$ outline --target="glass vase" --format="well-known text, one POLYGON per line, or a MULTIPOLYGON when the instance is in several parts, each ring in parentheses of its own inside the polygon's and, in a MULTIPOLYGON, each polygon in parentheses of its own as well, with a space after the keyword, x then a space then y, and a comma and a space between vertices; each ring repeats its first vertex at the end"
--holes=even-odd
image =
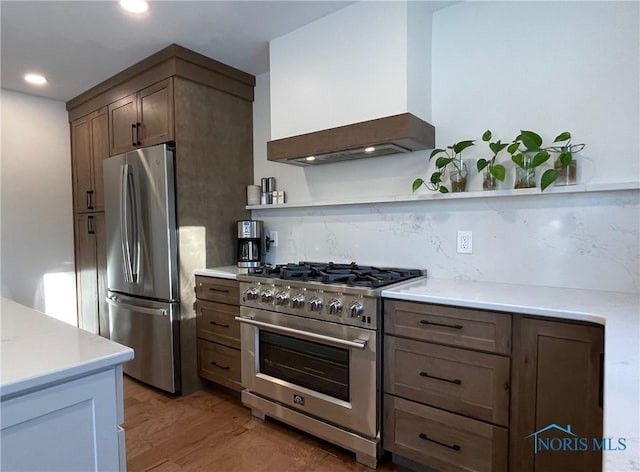
POLYGON ((515 189, 528 188, 536 188, 536 173, 535 168, 526 168, 516 167, 516 178, 514 187, 515 189))
POLYGON ((531 167, 535 154, 534 152, 525 152, 523 155, 523 167, 517 166, 516 169, 516 175, 514 189, 528 188, 536 188, 536 172, 535 167, 531 167))
POLYGON ((490 171, 489 167, 484 168, 483 181, 483 190, 495 190, 497 187, 497 180, 490 171))
POLYGON ((450 175, 450 180, 451 188, 452 192, 464 192, 466 189, 468 172, 466 164, 463 162, 458 162, 454 164, 454 168, 450 175))
POLYGON ((575 185, 577 181, 577 163, 573 158, 568 166, 564 167, 561 162, 557 159, 554 164, 554 169, 558 172, 558 176, 555 181, 555 185, 558 186, 575 185))

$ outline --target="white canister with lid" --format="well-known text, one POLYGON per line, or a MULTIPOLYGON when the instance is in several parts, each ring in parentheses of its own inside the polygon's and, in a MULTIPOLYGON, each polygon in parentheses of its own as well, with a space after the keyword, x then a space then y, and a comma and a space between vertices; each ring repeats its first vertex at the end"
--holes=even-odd
POLYGON ((261 185, 247 185, 247 205, 259 205, 261 202, 261 185))

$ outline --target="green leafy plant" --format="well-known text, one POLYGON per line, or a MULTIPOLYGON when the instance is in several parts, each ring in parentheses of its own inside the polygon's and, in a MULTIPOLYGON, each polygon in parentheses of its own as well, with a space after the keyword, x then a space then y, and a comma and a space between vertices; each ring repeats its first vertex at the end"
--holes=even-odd
POLYGON ((454 144, 444 149, 435 149, 430 153, 429 161, 435 158, 436 170, 432 173, 428 182, 421 178, 418 178, 413 181, 412 188, 414 192, 424 185, 430 190, 437 191, 441 193, 447 193, 451 190, 443 183, 447 167, 452 166, 456 173, 464 174, 464 182, 460 181, 452 182, 452 187, 454 191, 463 191, 466 184, 466 168, 461 155, 462 151, 474 145, 475 140, 465 140, 454 144))
POLYGON ((486 168, 487 168, 489 173, 497 180, 504 181, 506 173, 506 169, 503 165, 495 163, 497 155, 509 145, 508 143, 503 143, 499 140, 495 142, 491 142, 492 134, 490 130, 487 130, 482 136, 482 140, 489 143, 489 147, 494 156, 489 159, 480 158, 476 163, 477 169, 480 172, 486 168))
MULTIPOLYGON (((553 144, 562 143, 558 146, 542 147, 543 141, 540 135, 532 131, 522 129, 520 135, 507 147, 507 151, 512 155, 511 159, 517 166, 526 171, 535 173, 535 169, 547 161, 551 156, 550 152, 555 152, 559 154, 557 160, 560 164, 560 168, 566 168, 571 162, 573 153, 583 149, 585 144, 575 145, 570 145, 571 134, 565 131, 560 134, 554 139, 553 144)), ((542 192, 547 188, 557 179, 559 174, 558 169, 549 169, 543 173, 540 184, 542 192)), ((515 188, 529 187, 525 183, 516 179, 515 188)))
POLYGON ((507 150, 511 156, 511 160, 520 168, 524 170, 516 179, 515 188, 522 188, 535 187, 535 169, 544 163, 549 159, 550 155, 548 151, 542 147, 543 140, 540 135, 532 131, 526 130, 521 130, 521 132, 507 148, 507 150))
POLYGON ((553 146, 548 148, 549 150, 558 154, 553 169, 546 170, 541 179, 541 186, 543 190, 556 181, 561 172, 567 168, 571 163, 573 159, 573 154, 578 152, 585 148, 585 144, 571 144, 571 133, 565 131, 555 138, 554 143, 564 143, 559 146, 553 146))

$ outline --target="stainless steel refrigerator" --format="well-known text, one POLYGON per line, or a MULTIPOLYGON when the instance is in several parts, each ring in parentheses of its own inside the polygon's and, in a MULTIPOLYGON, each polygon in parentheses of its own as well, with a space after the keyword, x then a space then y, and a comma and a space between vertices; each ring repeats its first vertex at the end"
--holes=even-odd
POLYGON ((143 382, 169 392, 180 391, 180 343, 179 328, 180 324, 177 240, 174 182, 174 147, 168 143, 133 151, 106 159, 103 163, 107 246, 107 279, 110 333, 112 340, 135 349, 135 359, 123 365, 125 373, 143 382))

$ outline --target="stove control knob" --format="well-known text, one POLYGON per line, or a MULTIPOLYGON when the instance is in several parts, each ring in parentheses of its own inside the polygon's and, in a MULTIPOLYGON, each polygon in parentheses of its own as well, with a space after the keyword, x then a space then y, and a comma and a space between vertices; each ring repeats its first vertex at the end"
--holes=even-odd
POLYGON ((291 298, 291 307, 294 308, 303 308, 305 304, 305 300, 303 295, 299 294, 291 298))
POLYGON ((318 312, 322 311, 322 301, 323 300, 318 297, 313 297, 309 302, 309 307, 310 311, 314 312, 318 312))
POLYGON ((275 305, 286 305, 288 301, 289 297, 287 292, 281 291, 276 293, 275 298, 275 305))
POLYGON ((329 314, 337 314, 341 312, 342 312, 342 305, 340 300, 336 299, 332 299, 329 303, 328 307, 329 311, 329 314))
POLYGON ((353 301, 349 306, 349 313, 351 317, 359 318, 362 316, 363 312, 363 305, 359 302, 353 301))
POLYGON ((261 293, 261 301, 265 303, 271 303, 273 300, 273 291, 271 290, 266 290, 261 293))
POLYGON ((258 289, 256 288, 250 288, 246 290, 245 289, 244 295, 246 300, 256 300, 259 298, 258 289))

